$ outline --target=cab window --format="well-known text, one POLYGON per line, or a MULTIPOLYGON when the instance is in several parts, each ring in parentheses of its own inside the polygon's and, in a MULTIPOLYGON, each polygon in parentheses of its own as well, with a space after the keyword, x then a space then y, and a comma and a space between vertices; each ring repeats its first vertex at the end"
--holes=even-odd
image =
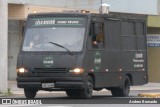
POLYGON ((104 25, 105 24, 101 23, 95 22, 97 23, 92 23, 91 27, 91 31, 89 32, 93 32, 89 34, 91 34, 92 44, 91 44, 93 49, 100 49, 104 48, 104 25))

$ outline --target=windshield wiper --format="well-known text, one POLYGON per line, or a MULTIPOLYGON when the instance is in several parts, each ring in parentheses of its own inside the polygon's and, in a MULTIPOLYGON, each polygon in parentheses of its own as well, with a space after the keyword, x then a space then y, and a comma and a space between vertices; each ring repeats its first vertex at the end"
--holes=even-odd
POLYGON ((71 55, 73 55, 73 54, 70 50, 63 46, 59 44, 52 42, 48 42, 55 45, 64 49, 71 55))

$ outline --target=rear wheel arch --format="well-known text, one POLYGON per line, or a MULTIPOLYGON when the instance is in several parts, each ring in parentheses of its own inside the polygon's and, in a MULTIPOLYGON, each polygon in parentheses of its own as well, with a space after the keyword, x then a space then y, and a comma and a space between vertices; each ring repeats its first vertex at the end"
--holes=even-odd
POLYGON ((115 87, 111 88, 111 92, 113 96, 120 97, 124 97, 128 96, 130 89, 130 80, 129 76, 125 75, 124 80, 121 86, 119 87, 115 87))

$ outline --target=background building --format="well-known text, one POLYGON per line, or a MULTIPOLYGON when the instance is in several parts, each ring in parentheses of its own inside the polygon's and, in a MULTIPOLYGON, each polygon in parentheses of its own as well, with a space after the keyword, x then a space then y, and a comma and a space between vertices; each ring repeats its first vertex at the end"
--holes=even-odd
POLYGON ((157 4, 158 8, 157 6, 158 11, 158 15, 149 15, 148 18, 148 30, 147 28, 148 32, 148 60, 149 76, 149 81, 156 82, 160 82, 160 58, 159 60, 160 56, 160 15, 159 17, 160 13, 160 0, 157 0, 157 4))
MULTIPOLYGON (((7 21, 8 19, 8 35, 6 35, 8 39, 4 41, 8 43, 8 62, 2 62, 7 64, 9 68, 3 68, 3 70, 1 65, 0 68, 3 71, 8 71, 7 75, 9 80, 15 80, 16 78, 16 67, 17 57, 19 50, 22 38, 22 30, 24 22, 26 18, 29 13, 50 12, 61 12, 68 9, 81 10, 83 9, 88 10, 94 12, 98 12, 101 2, 106 3, 110 5, 110 11, 115 12, 135 13, 140 14, 148 14, 148 35, 152 36, 156 34, 158 36, 160 36, 160 16, 157 15, 160 14, 160 9, 159 4, 160 6, 160 1, 158 0, 8 0, 8 6, 7 10, 3 11, 4 10, 0 11, 0 15, 3 12, 7 12, 8 10, 8 17, 7 21)), ((160 50, 159 46, 151 46, 153 47, 149 47, 148 51, 149 51, 148 57, 149 61, 148 66, 149 64, 149 81, 158 82, 160 82, 160 60, 158 60, 158 59, 160 55, 160 50)), ((6 57, 3 53, 2 57, 6 57)), ((1 1, 7 1, 5 0, 0 0, 1 1)), ((0 4, 0 8, 1 10, 1 6, 0 4)), ((0 39, 1 43, 2 39, 0 39)))

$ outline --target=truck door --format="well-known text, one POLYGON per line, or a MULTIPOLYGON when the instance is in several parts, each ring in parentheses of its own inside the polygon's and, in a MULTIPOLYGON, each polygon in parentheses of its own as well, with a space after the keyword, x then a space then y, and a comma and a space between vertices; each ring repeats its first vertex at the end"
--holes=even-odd
POLYGON ((103 18, 100 19, 96 21, 92 22, 91 21, 90 30, 90 31, 87 43, 87 49, 88 47, 87 54, 87 58, 85 58, 86 62, 87 71, 93 73, 95 77, 95 86, 98 87, 104 87, 104 82, 105 84, 104 79, 105 79, 104 74, 106 71, 105 50, 105 25, 103 19, 103 18))

